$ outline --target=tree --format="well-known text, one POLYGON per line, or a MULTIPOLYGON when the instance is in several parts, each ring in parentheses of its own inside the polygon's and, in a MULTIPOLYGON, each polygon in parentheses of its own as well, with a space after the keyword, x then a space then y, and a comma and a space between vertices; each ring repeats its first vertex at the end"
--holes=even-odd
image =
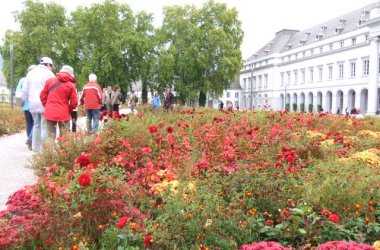
POLYGON ((160 34, 162 41, 162 45, 160 49, 160 56, 161 62, 163 57, 170 59, 171 64, 166 63, 164 68, 160 68, 159 73, 168 76, 168 72, 174 72, 172 79, 165 79, 172 81, 175 87, 175 90, 181 100, 184 101, 194 98, 198 98, 201 106, 205 106, 205 100, 206 94, 211 93, 217 96, 222 94, 224 89, 228 88, 235 79, 242 66, 242 60, 240 48, 243 36, 243 32, 241 29, 241 24, 237 17, 238 12, 234 9, 227 9, 226 4, 209 1, 202 8, 198 9, 194 6, 181 6, 167 7, 164 10, 164 19, 160 34))
POLYGON ((38 64, 38 60, 43 56, 48 56, 52 58, 56 65, 60 65, 62 61, 61 57, 62 51, 62 46, 58 43, 61 31, 65 26, 66 21, 64 8, 58 4, 52 3, 43 4, 43 3, 28 0, 24 2, 25 9, 22 11, 15 12, 15 21, 20 23, 21 31, 6 31, 4 46, 1 49, 1 53, 4 60, 3 71, 8 83, 10 75, 9 48, 10 43, 13 43, 14 47, 14 60, 15 70, 14 74, 16 80, 24 76, 29 65, 34 64, 38 64))

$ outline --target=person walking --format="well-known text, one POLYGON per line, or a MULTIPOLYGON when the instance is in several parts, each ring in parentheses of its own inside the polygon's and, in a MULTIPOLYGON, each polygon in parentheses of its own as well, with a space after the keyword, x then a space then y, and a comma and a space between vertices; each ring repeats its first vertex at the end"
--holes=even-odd
MULTIPOLYGON (((27 100, 22 99, 22 92, 23 86, 26 80, 26 77, 24 77, 19 80, 16 90, 15 95, 16 99, 19 98, 21 102, 21 109, 23 110, 26 124, 26 131, 27 137, 26 144, 31 151, 32 149, 32 136, 33 124, 34 124, 32 116, 29 109, 29 104, 27 100)), ((36 65, 31 65, 30 67, 29 65, 27 72, 28 72, 38 66, 36 65)))
POLYGON ((112 108, 113 112, 115 112, 119 113, 119 107, 121 102, 121 98, 122 94, 121 93, 120 86, 118 85, 114 85, 113 90, 113 96, 111 104, 112 104, 112 108))
POLYGON ((161 106, 161 102, 160 97, 157 91, 156 92, 155 90, 154 95, 152 99, 152 104, 154 109, 154 113, 157 113, 159 109, 161 106))
POLYGON ((89 133, 94 133, 98 129, 99 125, 100 113, 100 109, 103 97, 103 93, 101 87, 97 83, 97 76, 94 74, 89 74, 89 81, 83 88, 82 95, 80 100, 80 104, 85 106, 87 117, 87 129, 89 133))
POLYGON ((131 95, 129 99, 129 106, 132 114, 134 114, 134 112, 136 108, 137 102, 138 104, 138 100, 137 96, 136 96, 134 91, 132 89, 131 94, 131 95))
POLYGON ((47 138, 46 123, 45 119, 43 115, 45 109, 41 102, 40 98, 40 94, 43 89, 45 85, 47 80, 55 77, 52 71, 54 69, 54 65, 52 59, 48 57, 42 57, 38 66, 28 72, 25 82, 22 89, 22 99, 29 101, 29 110, 32 116, 34 122, 33 126, 32 137, 32 147, 33 151, 37 152, 41 152, 42 148, 42 142, 47 138))
POLYGON ((109 116, 113 115, 112 114, 113 109, 112 102, 114 94, 114 93, 111 86, 109 86, 108 85, 107 90, 104 94, 104 98, 106 106, 107 111, 109 116))
POLYGON ((72 67, 67 65, 64 65, 59 72, 56 77, 48 80, 45 85, 40 95, 41 102, 45 108, 44 116, 46 121, 48 136, 54 139, 57 137, 57 126, 59 127, 60 135, 61 136, 66 132, 70 132, 70 126, 71 112, 77 107, 78 103, 77 91, 75 86, 76 80, 74 77, 74 71, 72 67))
POLYGON ((173 110, 173 106, 175 101, 174 93, 173 95, 171 88, 168 88, 166 93, 165 100, 165 104, 164 106, 166 110, 173 110))

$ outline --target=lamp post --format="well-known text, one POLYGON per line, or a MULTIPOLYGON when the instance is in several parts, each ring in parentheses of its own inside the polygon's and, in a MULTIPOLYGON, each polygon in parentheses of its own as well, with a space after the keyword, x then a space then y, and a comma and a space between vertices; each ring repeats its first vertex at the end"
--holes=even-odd
POLYGON ((13 110, 13 105, 14 87, 14 56, 13 47, 13 43, 11 40, 10 45, 10 97, 11 107, 13 110))
POLYGON ((252 65, 251 74, 251 79, 250 86, 251 84, 250 89, 251 87, 250 93, 251 91, 250 96, 251 96, 250 101, 250 109, 253 110, 253 67, 252 65))

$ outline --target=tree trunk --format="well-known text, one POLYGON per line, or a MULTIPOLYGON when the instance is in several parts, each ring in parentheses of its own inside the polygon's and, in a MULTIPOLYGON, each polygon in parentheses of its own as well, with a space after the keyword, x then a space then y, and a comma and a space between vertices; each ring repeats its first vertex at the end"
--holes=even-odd
POLYGON ((201 107, 205 107, 206 101, 206 94, 202 89, 199 94, 199 101, 198 99, 199 103, 200 108, 201 107))
POLYGON ((148 103, 148 99, 147 94, 148 94, 147 87, 147 83, 146 81, 142 81, 142 102, 143 104, 147 104, 148 103))

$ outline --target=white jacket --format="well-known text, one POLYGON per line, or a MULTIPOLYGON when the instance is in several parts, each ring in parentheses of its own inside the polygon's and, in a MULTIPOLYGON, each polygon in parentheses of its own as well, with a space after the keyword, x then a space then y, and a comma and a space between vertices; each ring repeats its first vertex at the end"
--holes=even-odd
POLYGON ((27 73, 26 79, 23 86, 22 93, 23 98, 29 102, 30 107, 29 109, 31 113, 44 113, 44 108, 41 102, 40 98, 40 94, 44 87, 47 80, 56 76, 44 65, 38 65, 37 67, 27 73))

